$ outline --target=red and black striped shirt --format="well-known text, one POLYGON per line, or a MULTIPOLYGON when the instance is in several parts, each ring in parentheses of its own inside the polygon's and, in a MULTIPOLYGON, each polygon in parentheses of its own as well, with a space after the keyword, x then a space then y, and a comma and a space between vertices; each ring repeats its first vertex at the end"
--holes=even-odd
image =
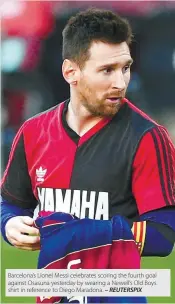
POLYGON ((175 148, 165 128, 155 122, 125 99, 119 112, 111 119, 104 118, 80 138, 67 124, 65 118, 68 101, 62 103, 26 121, 20 129, 14 140, 8 164, 2 180, 2 196, 11 203, 24 208, 33 208, 37 207, 37 211, 61 211, 73 214, 80 218, 87 217, 97 219, 109 219, 117 213, 135 221, 142 213, 168 206, 175 206, 175 148))

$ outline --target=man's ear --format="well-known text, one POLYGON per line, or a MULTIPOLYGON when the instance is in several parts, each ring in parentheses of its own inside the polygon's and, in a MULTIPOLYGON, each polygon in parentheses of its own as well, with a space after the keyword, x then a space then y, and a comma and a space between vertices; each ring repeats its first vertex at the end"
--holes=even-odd
POLYGON ((78 78, 78 72, 79 70, 77 64, 67 59, 66 58, 63 62, 62 67, 62 73, 64 78, 70 85, 74 85, 77 84, 78 78))

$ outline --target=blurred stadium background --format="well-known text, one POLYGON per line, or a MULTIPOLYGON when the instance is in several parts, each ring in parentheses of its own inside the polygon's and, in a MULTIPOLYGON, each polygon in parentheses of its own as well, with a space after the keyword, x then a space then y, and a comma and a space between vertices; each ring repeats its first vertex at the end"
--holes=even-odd
MULTIPOLYGON (((131 50, 134 63, 132 70, 132 76, 127 95, 132 102, 145 111, 160 123, 166 125, 175 143, 175 99, 174 95, 175 83, 175 1, 71 1, 31 1, 7 0, 0 3, 1 24, 1 94, 2 98, 1 105, 1 172, 2 174, 6 165, 12 141, 17 131, 24 120, 68 98, 69 94, 69 87, 62 78, 61 67, 62 62, 61 53, 62 30, 68 18, 73 14, 80 10, 91 6, 96 7, 108 8, 128 18, 131 23, 135 37, 131 50)), ((5 297, 5 269, 20 268, 36 268, 38 253, 26 252, 13 248, 2 241, 1 252, 1 286, 2 296, 1 303, 35 303, 34 298, 10 297, 5 297)), ((142 264, 144 268, 168 268, 172 269, 171 297, 165 298, 149 298, 149 303, 175 303, 175 251, 168 258, 144 258, 142 264)))

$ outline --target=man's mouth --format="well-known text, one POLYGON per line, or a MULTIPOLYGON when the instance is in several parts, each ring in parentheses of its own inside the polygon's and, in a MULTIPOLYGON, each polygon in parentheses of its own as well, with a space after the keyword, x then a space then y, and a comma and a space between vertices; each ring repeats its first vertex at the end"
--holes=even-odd
POLYGON ((113 103, 119 102, 122 98, 120 97, 108 97, 107 100, 113 103))

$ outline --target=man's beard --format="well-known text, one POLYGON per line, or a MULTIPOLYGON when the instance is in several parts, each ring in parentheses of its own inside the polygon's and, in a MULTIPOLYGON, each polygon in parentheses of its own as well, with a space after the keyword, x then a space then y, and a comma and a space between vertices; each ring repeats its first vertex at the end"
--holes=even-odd
POLYGON ((91 90, 84 79, 81 80, 81 81, 79 93, 79 97, 83 106, 87 109, 90 114, 95 117, 113 117, 119 110, 122 104, 122 99, 124 98, 119 99, 119 101, 115 103, 109 102, 107 102, 107 98, 109 98, 109 93, 108 95, 106 94, 100 99, 95 99, 91 92, 91 90))
POLYGON ((122 101, 120 100, 116 103, 106 104, 108 103, 103 102, 100 100, 98 104, 98 101, 96 101, 93 103, 89 103, 85 98, 84 100, 83 98, 82 103, 84 106, 92 116, 99 117, 113 117, 119 110, 122 104, 122 101))

